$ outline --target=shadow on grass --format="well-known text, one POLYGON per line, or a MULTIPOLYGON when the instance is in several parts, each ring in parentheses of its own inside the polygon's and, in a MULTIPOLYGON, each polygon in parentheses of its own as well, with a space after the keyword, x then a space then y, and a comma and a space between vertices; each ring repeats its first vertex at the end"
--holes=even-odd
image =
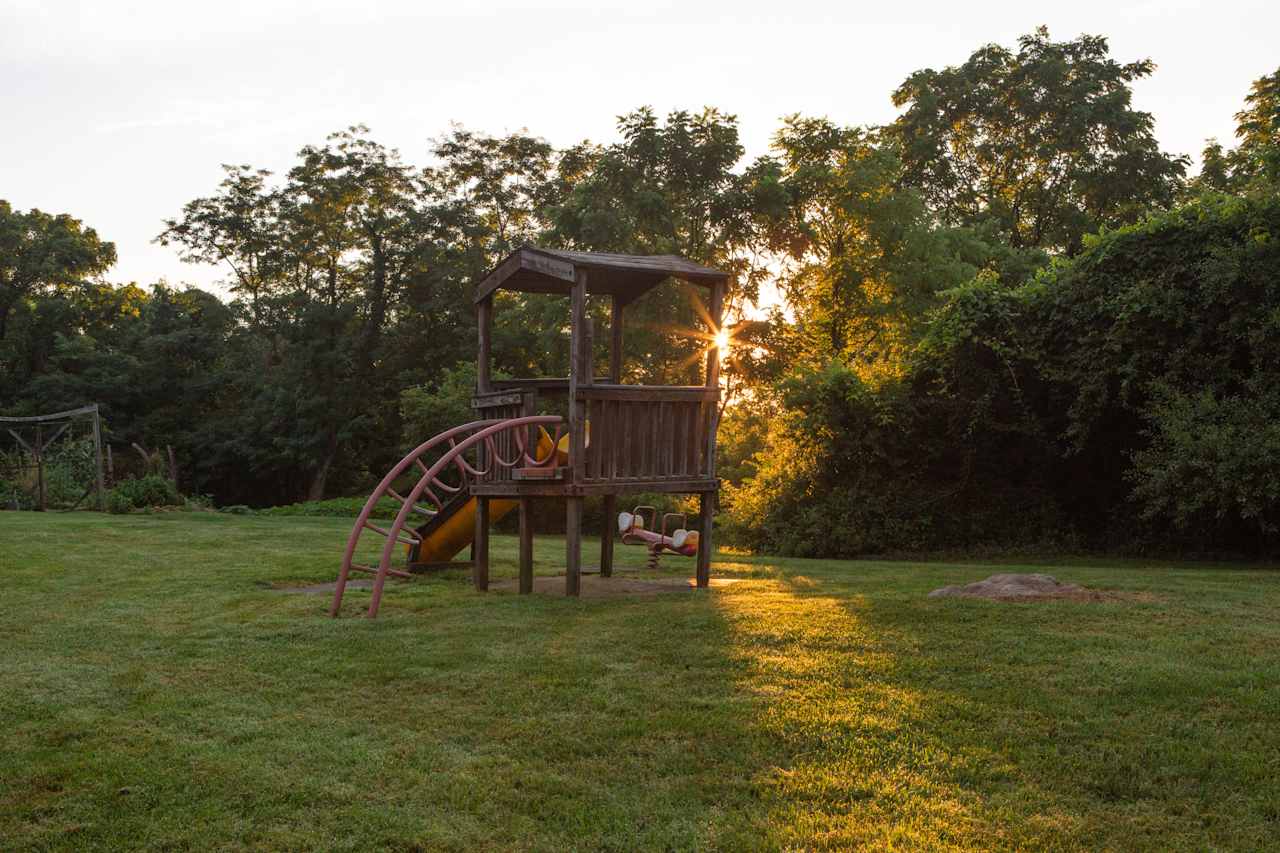
MULTIPOLYGON (((327 619, 325 597, 277 595, 257 582, 332 580, 345 527, 325 522, 230 520, 182 527, 143 519, 28 520, 6 530, 19 545, 0 626, 6 652, 0 659, 0 834, 12 848, 113 849, 191 847, 469 849, 477 847, 632 849, 825 847, 1152 847, 1263 847, 1274 834, 1277 684, 1275 584, 1232 593, 1233 575, 1183 573, 1165 602, 1148 606, 1061 603, 1019 606, 927 600, 927 589, 961 579, 956 567, 717 560, 714 572, 743 582, 709 592, 594 601, 474 594, 461 574, 396 587, 379 619, 327 619)), ((514 541, 495 541, 496 577, 513 572, 514 541)), ((1121 576, 1124 586, 1144 589, 1155 577, 1135 570, 1121 576)), ((547 541, 542 566, 555 566, 563 545, 547 541)))

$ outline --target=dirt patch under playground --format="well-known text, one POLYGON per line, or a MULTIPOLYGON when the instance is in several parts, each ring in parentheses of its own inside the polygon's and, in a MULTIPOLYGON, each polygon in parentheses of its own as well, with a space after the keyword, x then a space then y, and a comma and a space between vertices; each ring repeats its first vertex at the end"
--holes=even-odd
MULTIPOLYGON (((593 574, 583 574, 580 580, 580 598, 604 598, 626 596, 642 596, 687 591, 696 588, 692 579, 682 578, 665 578, 645 579, 630 577, 603 578, 593 574)), ((535 576, 533 593, 563 596, 565 587, 564 576, 535 576)), ((301 586, 277 586, 272 589, 277 592, 310 595, 331 595, 336 587, 335 581, 301 586)), ((518 580, 513 579, 493 582, 490 586, 491 591, 514 593, 518 592, 518 580)), ((373 581, 368 579, 348 580, 347 589, 372 589, 373 581)), ((736 583, 737 579, 713 579, 709 582, 714 589, 736 583)))
MULTIPOLYGON (((692 578, 662 578, 646 579, 631 577, 616 577, 603 578, 598 575, 584 575, 580 576, 580 598, 604 598, 630 596, 642 596, 686 592, 697 589, 692 578)), ((563 597, 565 591, 565 576, 539 576, 534 578, 533 593, 563 597)), ((518 591, 518 580, 512 579, 491 583, 491 590, 514 593, 518 591)), ((710 579, 711 588, 720 588, 736 583, 737 579, 710 579)))

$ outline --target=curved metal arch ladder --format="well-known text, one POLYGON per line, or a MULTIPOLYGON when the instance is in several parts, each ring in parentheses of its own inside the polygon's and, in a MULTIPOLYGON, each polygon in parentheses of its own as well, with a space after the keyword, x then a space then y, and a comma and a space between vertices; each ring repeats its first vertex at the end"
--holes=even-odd
POLYGON ((469 484, 501 469, 555 465, 556 451, 564 424, 563 417, 547 415, 476 421, 447 430, 416 447, 389 471, 371 494, 357 518, 347 542, 330 612, 331 617, 338 615, 350 572, 354 570, 375 575, 367 618, 377 617, 386 576, 411 577, 408 571, 390 568, 396 544, 415 545, 421 542, 413 528, 404 529, 413 512, 430 517, 443 510, 446 501, 468 489, 469 484), (377 567, 353 563, 361 536, 367 529, 386 538, 377 567), (529 428, 556 426, 550 452, 541 461, 529 453, 529 428), (400 502, 401 506, 390 529, 373 524, 370 519, 383 496, 400 502), (512 433, 516 450, 514 458, 504 460, 498 452, 496 437, 505 432, 512 433), (403 496, 394 489, 394 483, 416 466, 422 472, 413 487, 403 496), (468 462, 465 453, 482 447, 486 450, 483 470, 468 462), (451 485, 441 480, 441 474, 455 466, 461 475, 459 485, 451 485), (419 503, 424 497, 431 507, 419 503), (433 463, 426 462, 437 452, 433 463))

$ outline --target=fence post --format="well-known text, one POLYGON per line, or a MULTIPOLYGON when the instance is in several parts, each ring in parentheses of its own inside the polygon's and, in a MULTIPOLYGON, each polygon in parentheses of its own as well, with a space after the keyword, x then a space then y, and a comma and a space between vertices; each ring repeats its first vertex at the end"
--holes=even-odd
POLYGON ((39 511, 46 511, 47 507, 46 502, 46 493, 44 477, 43 454, 43 432, 42 425, 37 422, 36 429, 36 438, 34 446, 34 453, 37 465, 38 483, 38 507, 39 511))
POLYGON ((99 512, 105 511, 105 490, 100 421, 100 415, 96 404, 93 411, 93 437, 95 454, 97 507, 99 512))

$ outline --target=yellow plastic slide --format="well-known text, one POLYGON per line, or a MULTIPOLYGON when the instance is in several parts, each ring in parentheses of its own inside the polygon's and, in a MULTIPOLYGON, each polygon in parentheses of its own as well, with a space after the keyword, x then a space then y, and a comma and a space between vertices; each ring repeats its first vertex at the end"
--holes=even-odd
MULTIPOLYGON (((473 542, 475 531, 476 498, 472 497, 423 540, 419 547, 416 562, 429 563, 449 561, 473 542)), ((490 523, 496 523, 519 505, 517 500, 490 499, 490 523)))
MULTIPOLYGON (((475 527, 476 500, 473 496, 424 538, 418 549, 416 562, 423 563, 445 562, 451 560, 474 541, 475 527)), ((518 506, 518 500, 502 499, 490 499, 490 524, 498 522, 518 506)), ((545 429, 539 426, 539 438, 534 458, 540 460, 545 459, 551 451, 552 439, 545 429)), ((567 463, 569 435, 564 435, 556 446, 556 465, 567 463)), ((587 441, 590 434, 588 424, 587 441)))

